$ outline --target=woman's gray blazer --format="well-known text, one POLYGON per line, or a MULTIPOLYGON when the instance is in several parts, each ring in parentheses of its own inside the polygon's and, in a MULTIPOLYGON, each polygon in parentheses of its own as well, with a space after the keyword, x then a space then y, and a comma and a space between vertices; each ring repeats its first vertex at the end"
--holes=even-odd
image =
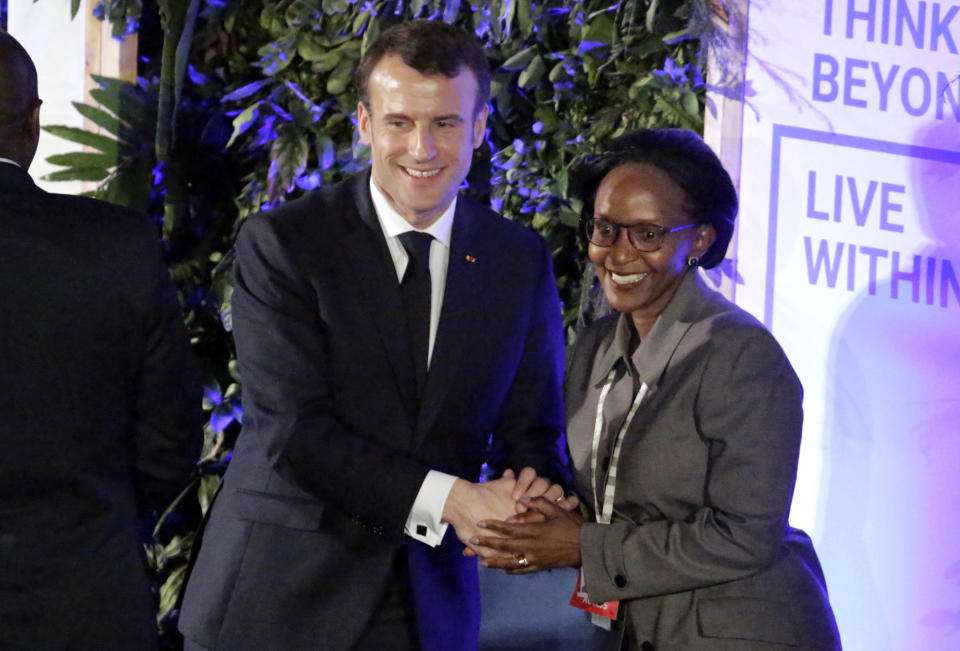
MULTIPOLYGON (((580 531, 585 587, 592 601, 620 600, 640 648, 733 650, 790 648, 839 649, 839 635, 828 600, 824 577, 809 537, 788 525, 788 514, 796 476, 802 421, 802 388, 781 347, 756 319, 705 286, 696 273, 688 274, 634 357, 640 378, 650 388, 625 437, 618 470, 613 522, 607 526, 590 521, 580 531)), ((583 502, 592 505, 590 462, 597 390, 619 357, 614 341, 618 314, 593 323, 580 337, 570 363, 565 387, 569 445, 583 502)), ((610 635, 601 635, 603 648, 618 648, 623 626, 610 635)))

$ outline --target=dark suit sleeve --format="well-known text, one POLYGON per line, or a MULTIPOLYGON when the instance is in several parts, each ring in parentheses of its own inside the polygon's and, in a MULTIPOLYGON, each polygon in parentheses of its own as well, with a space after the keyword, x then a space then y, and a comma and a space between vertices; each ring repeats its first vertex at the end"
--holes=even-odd
POLYGON ((538 276, 531 286, 528 326, 523 352, 499 422, 494 434, 488 461, 497 476, 507 467, 518 471, 527 466, 533 467, 540 475, 567 486, 569 482, 568 462, 565 451, 563 403, 561 391, 564 363, 564 349, 561 304, 557 293, 550 252, 545 242, 538 238, 539 248, 538 276))
POLYGON ((169 274, 161 258, 152 224, 146 224, 139 259, 135 262, 148 266, 148 286, 145 291, 143 352, 139 371, 134 413, 136 464, 141 491, 154 507, 163 508, 183 489, 199 457, 203 439, 202 428, 201 389, 195 360, 169 274))
POLYGON ((636 598, 683 591, 743 578, 770 566, 783 539, 797 468, 802 420, 802 392, 798 379, 778 344, 764 330, 754 329, 712 333, 713 350, 704 363, 695 402, 696 434, 707 442, 710 450, 703 506, 683 520, 657 520, 637 525, 619 518, 609 525, 589 523, 580 531, 584 570, 591 599, 601 601, 636 598))
POLYGON ((244 388, 244 436, 257 436, 269 463, 282 475, 347 515, 394 532, 401 530, 421 484, 429 469, 405 456, 356 434, 338 418, 334 396, 337 389, 330 378, 326 325, 319 313, 315 291, 306 276, 307 261, 297 259, 290 242, 282 241, 275 224, 268 218, 254 218, 246 223, 237 241, 236 283, 233 298, 234 331, 244 388))

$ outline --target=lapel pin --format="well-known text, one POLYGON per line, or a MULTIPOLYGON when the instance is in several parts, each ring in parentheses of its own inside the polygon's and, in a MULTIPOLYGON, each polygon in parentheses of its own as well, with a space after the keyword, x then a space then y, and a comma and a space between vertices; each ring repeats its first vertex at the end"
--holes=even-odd
POLYGON ((476 259, 474 256, 470 255, 466 255, 466 261, 468 261, 470 263, 476 263, 476 259))

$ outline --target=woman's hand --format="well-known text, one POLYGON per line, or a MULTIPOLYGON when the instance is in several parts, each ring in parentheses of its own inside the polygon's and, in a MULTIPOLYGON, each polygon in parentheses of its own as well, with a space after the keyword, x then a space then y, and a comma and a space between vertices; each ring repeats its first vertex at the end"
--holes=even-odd
POLYGON ((477 526, 494 534, 490 536, 476 536, 470 540, 470 545, 484 547, 511 555, 481 560, 483 566, 504 570, 509 574, 522 574, 561 567, 575 567, 581 565, 580 540, 580 529, 584 521, 578 512, 569 512, 547 499, 540 497, 532 499, 524 498, 523 503, 530 509, 525 513, 513 516, 507 521, 480 521, 477 526))

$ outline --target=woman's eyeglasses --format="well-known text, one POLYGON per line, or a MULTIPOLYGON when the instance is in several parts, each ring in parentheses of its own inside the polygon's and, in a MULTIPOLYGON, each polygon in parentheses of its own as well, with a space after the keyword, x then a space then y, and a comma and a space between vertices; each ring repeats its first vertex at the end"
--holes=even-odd
POLYGON ((672 228, 668 228, 655 224, 645 224, 623 225, 605 220, 591 217, 584 220, 584 227, 588 240, 596 246, 605 247, 612 246, 618 240, 621 230, 626 230, 628 239, 632 246, 637 250, 643 252, 652 252, 661 248, 666 234, 686 229, 698 225, 696 222, 672 228))

